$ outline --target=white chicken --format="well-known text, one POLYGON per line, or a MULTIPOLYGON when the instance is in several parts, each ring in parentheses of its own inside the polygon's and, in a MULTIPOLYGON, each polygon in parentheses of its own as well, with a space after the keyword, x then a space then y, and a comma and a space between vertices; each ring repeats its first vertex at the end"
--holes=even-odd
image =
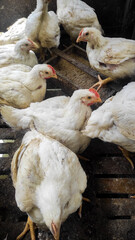
POLYGON ((92 113, 83 132, 85 135, 90 137, 91 138, 98 138, 104 141, 114 143, 121 147, 120 149, 122 150, 123 154, 127 159, 130 163, 133 168, 134 166, 132 162, 127 153, 127 151, 134 152, 135 152, 135 90, 134 92, 135 86, 135 82, 132 82, 127 85, 119 92, 114 96, 110 98, 101 106, 96 110, 92 112, 92 113))
POLYGON ((88 42, 87 43, 86 51, 90 64, 90 66, 94 69, 107 76, 109 77, 104 80, 102 80, 99 76, 99 82, 93 85, 93 87, 99 86, 98 91, 100 89, 102 85, 117 78, 123 78, 127 76, 131 76, 135 74, 135 41, 123 38, 112 38, 104 37, 102 36, 100 31, 95 28, 85 28, 83 29, 82 29, 77 39, 77 42, 84 41, 88 42))
POLYGON ((58 22, 58 18, 56 14, 52 11, 49 11, 48 13, 48 4, 50 0, 37 0, 37 5, 35 10, 31 13, 27 19, 26 23, 25 32, 26 36, 31 39, 42 47, 45 48, 47 48, 58 47, 60 42, 60 30, 58 22))
POLYGON ((22 18, 16 21, 13 25, 9 27, 7 32, 3 33, 0 34, 0 44, 16 43, 20 39, 28 37, 29 38, 35 42, 41 47, 46 48, 58 47, 60 42, 60 29, 57 15, 52 11, 48 11, 48 4, 50 0, 37 0, 37 5, 35 10, 29 15, 27 19, 26 18, 22 18))
POLYGON ((29 108, 22 110, 16 109, 11 107, 3 106, 1 109, 1 113, 4 119, 4 121, 12 127, 26 129, 24 128, 34 127, 38 131, 51 137, 56 139, 76 153, 82 153, 87 147, 90 142, 90 138, 86 137, 80 132, 84 127, 87 121, 91 114, 91 109, 89 106, 97 102, 101 102, 99 95, 94 89, 82 89, 80 90, 76 90, 71 97, 71 98, 63 96, 51 98, 43 101, 44 102, 31 104, 29 108))
POLYGON ((19 108, 25 108, 29 106, 31 102, 33 102, 42 101, 45 95, 46 91, 46 79, 49 78, 54 77, 52 78, 57 78, 55 71, 52 66, 45 64, 40 64, 36 65, 32 68, 29 67, 24 65, 19 64, 17 65, 13 65, 6 67, 0 69, 0 104, 4 104, 13 106, 19 108))
POLYGON ((92 26, 102 31, 101 25, 99 23, 96 13, 95 13, 93 8, 92 8, 84 2, 80 0, 57 0, 57 13, 59 21, 63 26, 65 30, 70 36, 71 40, 75 40, 77 37, 80 31, 83 27, 92 27, 92 26))
POLYGON ((27 65, 31 67, 36 66, 34 65, 38 64, 37 58, 34 52, 30 50, 34 50, 38 48, 38 46, 34 42, 29 39, 22 39, 15 44, 11 44, 5 45, 0 46, 0 67, 9 66, 7 65, 14 64, 23 64, 27 65))
POLYGON ((0 32, 0 45, 9 44, 14 44, 18 41, 24 38, 25 38, 25 32, 26 18, 21 18, 17 20, 14 24, 9 27, 8 27, 6 32, 0 32))
POLYGON ((17 240, 21 239, 24 234, 30 229, 31 235, 31 239, 35 239, 34 234, 33 222, 37 224, 40 227, 48 227, 54 236, 55 240, 59 240, 60 230, 61 225, 71 213, 75 212, 82 204, 82 195, 87 185, 86 175, 81 166, 76 155, 73 152, 57 141, 49 137, 43 135, 34 130, 33 131, 27 132, 24 137, 21 145, 14 155, 11 166, 13 183, 15 188, 15 199, 20 210, 27 213, 29 217, 24 232, 17 237, 17 240))

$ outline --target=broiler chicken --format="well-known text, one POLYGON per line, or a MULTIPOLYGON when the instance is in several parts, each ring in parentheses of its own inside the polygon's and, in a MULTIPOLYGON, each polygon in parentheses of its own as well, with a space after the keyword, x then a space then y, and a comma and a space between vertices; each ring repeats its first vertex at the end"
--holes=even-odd
POLYGON ((27 132, 23 139, 20 147, 14 155, 11 166, 13 183, 15 188, 15 199, 20 210, 27 213, 29 217, 24 232, 17 237, 17 240, 21 239, 30 228, 31 235, 31 239, 35 239, 34 233, 33 222, 38 226, 42 228, 44 227, 48 227, 54 236, 55 240, 59 240, 60 230, 61 224, 67 219, 69 215, 76 211, 82 205, 82 195, 87 185, 86 175, 79 162, 77 156, 73 152, 57 141, 47 136, 45 136, 34 130, 30 132, 27 132))
POLYGON ((0 32, 0 45, 9 44, 14 44, 18 41, 24 38, 25 38, 25 32, 26 18, 21 18, 17 20, 14 24, 9 27, 8 27, 6 32, 0 32))
POLYGON ((24 64, 29 66, 32 67, 37 64, 38 64, 37 58, 34 52, 30 50, 34 50, 37 49, 38 46, 32 41, 29 39, 22 39, 15 44, 11 44, 5 45, 0 46, 0 67, 9 66, 7 65, 14 64, 24 64))
POLYGON ((28 37, 29 38, 33 41, 37 43, 39 47, 46 48, 50 49, 50 48, 54 47, 58 47, 60 42, 60 30, 57 15, 52 11, 48 11, 48 4, 50 0, 37 0, 37 5, 35 10, 29 15, 27 19, 26 18, 22 18, 16 21, 13 25, 9 27, 8 31, 5 33, 1 33, 0 36, 0 44, 16 43, 20 39, 28 37))
POLYGON ((102 85, 117 78, 123 78, 129 76, 131 76, 135 74, 135 41, 123 38, 112 38, 104 37, 102 36, 100 31, 95 28, 86 28, 82 29, 77 39, 77 42, 83 41, 87 41, 87 45, 86 50, 89 61, 92 68, 105 75, 109 77, 103 81, 100 77, 99 82, 93 85, 93 87, 99 86, 98 91, 102 85))
POLYGON ((49 49, 53 47, 58 47, 60 42, 60 30, 58 22, 58 18, 56 14, 52 11, 49 11, 48 13, 48 4, 50 0, 37 0, 37 5, 35 10, 31 13, 27 19, 26 23, 25 32, 26 36, 31 39, 38 44, 39 44, 40 47, 49 49))
POLYGON ((91 110, 90 105, 91 105, 97 102, 101 102, 99 95, 95 89, 83 89, 79 90, 76 90, 70 98, 65 96, 55 97, 45 100, 40 103, 35 103, 31 104, 29 108, 21 110, 6 106, 1 107, 1 113, 6 123, 15 128, 22 129, 34 127, 38 131, 51 137, 59 141, 74 152, 77 153, 82 153, 87 147, 90 142, 89 138, 84 136, 81 132, 87 122, 87 121, 91 114, 91 110))
POLYGON ((42 101, 45 95, 46 91, 46 79, 52 77, 56 78, 57 77, 55 71, 52 66, 45 64, 40 64, 36 65, 32 68, 29 67, 24 65, 24 66, 20 64, 16 65, 13 65, 6 67, 0 69, 0 105, 4 104, 12 106, 19 108, 25 108, 29 106, 31 102, 33 102, 42 101), (24 69, 25 71, 22 70, 24 69))
POLYGON ((95 13, 93 8, 92 8, 84 2, 80 0, 57 0, 57 13, 59 21, 63 26, 65 30, 70 36, 71 40, 75 41, 80 31, 83 27, 92 27, 92 26, 102 31, 101 25, 99 23, 96 13, 95 13))
POLYGON ((83 134, 90 137, 91 138, 98 138, 106 142, 111 142, 117 144, 121 149, 124 155, 130 163, 133 168, 134 166, 132 162, 127 153, 127 151, 134 152, 135 152, 135 90, 134 92, 135 86, 135 82, 132 82, 127 85, 119 92, 114 96, 110 98, 100 107, 97 110, 93 111, 89 119, 85 128, 85 130, 83 130, 83 134))

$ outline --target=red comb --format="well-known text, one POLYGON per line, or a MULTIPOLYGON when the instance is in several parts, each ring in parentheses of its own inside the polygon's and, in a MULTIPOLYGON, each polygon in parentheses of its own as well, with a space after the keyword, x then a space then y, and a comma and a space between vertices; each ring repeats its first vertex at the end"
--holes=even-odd
POLYGON ((48 65, 48 67, 52 69, 53 74, 57 74, 56 73, 54 69, 51 65, 48 65))
POLYGON ((29 42, 33 44, 33 41, 29 39, 27 39, 29 42))
POLYGON ((79 34, 80 37, 84 29, 82 29, 79 34))
POLYGON ((95 94, 96 97, 100 97, 99 93, 93 88, 90 88, 89 91, 95 94))

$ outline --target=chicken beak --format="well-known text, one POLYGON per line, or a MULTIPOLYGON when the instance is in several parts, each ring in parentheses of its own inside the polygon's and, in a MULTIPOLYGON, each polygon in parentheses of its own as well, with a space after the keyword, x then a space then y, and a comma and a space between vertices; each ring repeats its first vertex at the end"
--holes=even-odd
POLYGON ((101 104, 102 101, 100 97, 96 98, 96 101, 94 102, 100 102, 101 104))
POLYGON ((32 46, 32 49, 38 49, 39 47, 37 43, 36 45, 35 41, 32 46))
POLYGON ((57 75, 55 73, 53 76, 52 74, 52 78, 56 78, 57 80, 57 75))
POLYGON ((79 35, 76 41, 77 44, 79 42, 82 41, 82 39, 79 35))
POLYGON ((52 233, 54 237, 55 240, 59 240, 60 232, 60 226, 56 226, 52 221, 51 228, 52 226, 52 233))

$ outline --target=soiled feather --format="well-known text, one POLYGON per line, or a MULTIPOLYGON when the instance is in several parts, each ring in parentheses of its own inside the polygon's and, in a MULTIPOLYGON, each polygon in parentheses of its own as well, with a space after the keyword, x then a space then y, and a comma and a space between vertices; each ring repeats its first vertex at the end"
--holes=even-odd
POLYGON ((80 207, 82 200, 82 194, 85 189, 87 184, 86 175, 81 166, 76 155, 67 148, 55 140, 41 134, 35 131, 31 131, 26 133, 22 141, 22 145, 20 147, 16 152, 13 158, 11 166, 13 183, 15 188, 16 193, 15 196, 17 204, 21 211, 25 211, 30 216, 31 220, 39 226, 43 227, 47 226, 53 234, 52 223, 56 225, 59 233, 60 227, 62 223, 70 214, 74 212, 80 207), (20 158, 20 161, 18 165, 18 158, 20 158))
POLYGON ((88 27, 81 30, 80 35, 79 34, 77 41, 86 41, 87 45, 86 50, 90 65, 92 68, 109 77, 113 79, 118 78, 122 78, 128 76, 134 75, 135 73, 135 41, 123 38, 112 38, 104 37, 102 36, 100 31, 95 28, 90 28, 88 27))

